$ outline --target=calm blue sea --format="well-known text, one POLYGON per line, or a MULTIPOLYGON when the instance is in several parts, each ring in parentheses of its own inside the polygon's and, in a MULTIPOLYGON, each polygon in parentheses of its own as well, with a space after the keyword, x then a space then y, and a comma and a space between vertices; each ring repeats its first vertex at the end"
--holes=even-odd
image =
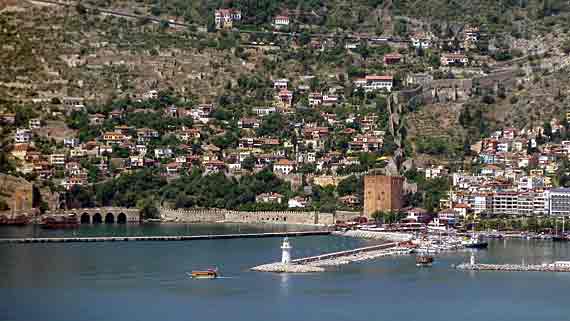
MULTIPOLYGON (((45 244, 0 244, 0 321, 56 321, 237 320, 281 320, 286 321, 309 320, 384 320, 388 321, 409 320, 436 321, 453 320, 544 321, 570 321, 570 305, 568 301, 570 274, 556 273, 540 273, 460 272, 452 269, 451 265, 467 260, 471 252, 465 251, 438 256, 432 268, 417 268, 413 257, 385 258, 370 262, 339 267, 327 273, 300 275, 260 273, 247 271, 253 266, 280 259, 280 239, 236 239, 181 242, 133 242, 45 244), (214 280, 191 280, 185 272, 217 266, 226 278, 214 280)), ((480 261, 502 263, 548 263, 557 259, 570 259, 570 245, 543 241, 509 240, 491 242, 489 249, 475 252, 480 261)), ((370 243, 353 239, 329 236, 292 238, 293 256, 303 256, 350 248, 370 243)), ((150 227, 128 226, 129 234, 226 233, 235 231, 236 226, 156 226, 150 227)), ((76 232, 82 235, 113 234, 105 225, 76 232)), ((266 226, 241 226, 240 231, 264 231, 266 226)), ((0 229, 0 236, 13 236, 14 231, 0 229)))

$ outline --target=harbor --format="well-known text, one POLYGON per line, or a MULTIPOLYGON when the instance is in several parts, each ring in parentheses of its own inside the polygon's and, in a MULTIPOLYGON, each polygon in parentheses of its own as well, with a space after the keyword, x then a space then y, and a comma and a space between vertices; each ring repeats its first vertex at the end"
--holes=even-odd
MULTIPOLYGON (((346 312, 348 299, 351 306, 359 304, 354 319, 361 320, 377 313, 378 304, 384 313, 401 316, 397 320, 414 320, 418 311, 391 302, 416 302, 417 309, 429 310, 435 301, 455 302, 444 313, 430 312, 428 320, 445 320, 449 313, 456 315, 472 306, 472 296, 480 295, 505 307, 512 303, 512 292, 523 293, 518 299, 521 304, 530 305, 539 300, 549 311, 536 314, 508 309, 514 318, 501 318, 498 314, 505 314, 506 308, 493 313, 484 308, 477 318, 483 320, 564 320, 565 283, 560 280, 568 275, 559 273, 503 273, 495 271, 480 273, 455 270, 450 266, 469 260, 470 251, 460 250, 435 254, 433 267, 417 268, 414 254, 385 256, 333 266, 290 265, 285 273, 261 273, 248 270, 252 266, 278 261, 282 253, 282 237, 264 238, 205 240, 198 242, 112 242, 61 244, 11 244, 0 247, 0 255, 7 263, 0 266, 0 272, 11 277, 0 280, 0 295, 8 302, 22 302, 17 311, 3 319, 22 321, 41 319, 41 314, 52 313, 62 320, 69 320, 69 311, 55 311, 63 299, 79 298, 69 309, 83 311, 79 320, 144 320, 157 319, 174 311, 184 313, 190 309, 198 319, 211 318, 217 319, 232 318, 232 314, 247 315, 256 309, 281 302, 292 310, 275 319, 273 313, 259 312, 253 319, 295 320, 302 311, 311 311, 317 306, 326 306, 339 317, 346 312), (218 267, 221 277, 214 280, 195 280, 188 276, 188 272, 218 267), (30 295, 22 290, 32 291, 31 296, 41 298, 34 309, 23 309, 29 303, 30 295), (545 303, 540 300, 544 293, 555 293, 554 298, 545 303), (150 309, 123 309, 138 304, 154 307, 150 309), (49 264, 51 271, 48 278, 40 270, 49 264), (110 307, 112 311, 92 308, 93 304, 110 307), (508 281, 514 289, 506 287, 498 279, 508 281), (535 292, 528 290, 529 275, 535 292), (453 289, 461 289, 462 297, 453 289)), ((489 249, 476 251, 481 263, 521 263, 521 257, 529 264, 550 263, 570 257, 570 243, 535 240, 508 239, 504 240, 489 240, 489 249)), ((381 240, 332 235, 318 235, 309 237, 290 237, 292 260, 378 245, 381 240)), ((156 225, 147 226, 93 227, 97 232, 127 230, 131 233, 151 232, 157 235, 172 235, 186 231, 181 225, 156 225)), ((233 226, 209 225, 191 230, 184 235, 235 234, 238 228, 233 226)), ((315 311, 316 316, 304 318, 310 320, 321 320, 323 315, 315 311)), ((354 258, 371 256, 375 251, 359 253, 354 258)), ((271 232, 271 226, 252 226, 271 232)), ((57 231, 43 231, 51 234, 57 231)))
MULTIPOLYGON (((291 260, 289 255, 284 252, 282 256, 282 261, 262 265, 251 268, 252 271, 264 272, 291 273, 324 272, 324 267, 331 266, 338 266, 352 263, 365 261, 387 256, 402 255, 407 255, 412 253, 413 244, 407 243, 402 243, 392 242, 383 244, 358 248, 355 249, 323 254, 291 260)), ((281 249, 290 246, 287 239, 281 249)))

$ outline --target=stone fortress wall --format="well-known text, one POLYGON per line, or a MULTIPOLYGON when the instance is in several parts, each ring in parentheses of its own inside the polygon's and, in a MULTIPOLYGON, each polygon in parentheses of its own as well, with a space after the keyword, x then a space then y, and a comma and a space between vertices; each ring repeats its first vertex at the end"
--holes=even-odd
POLYGON ((215 209, 190 209, 189 210, 160 208, 161 219, 173 222, 185 222, 189 223, 202 222, 222 222, 245 223, 260 223, 283 224, 329 225, 333 225, 335 221, 332 213, 307 212, 291 211, 261 211, 253 212, 235 211, 215 209))

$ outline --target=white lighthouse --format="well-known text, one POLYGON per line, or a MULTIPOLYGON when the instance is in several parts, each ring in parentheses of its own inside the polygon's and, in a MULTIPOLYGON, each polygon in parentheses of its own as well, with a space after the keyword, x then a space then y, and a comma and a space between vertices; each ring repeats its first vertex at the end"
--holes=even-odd
POLYGON ((291 252, 292 248, 289 242, 288 237, 285 237, 284 239, 281 247, 282 251, 282 264, 290 264, 291 262, 291 252))

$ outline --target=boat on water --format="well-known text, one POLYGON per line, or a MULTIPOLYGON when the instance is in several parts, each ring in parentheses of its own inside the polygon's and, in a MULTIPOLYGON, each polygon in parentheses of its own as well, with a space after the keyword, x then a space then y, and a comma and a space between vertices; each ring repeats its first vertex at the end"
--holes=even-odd
POLYGON ((196 279, 214 279, 218 277, 219 276, 217 268, 215 269, 209 269, 201 271, 192 271, 190 274, 191 278, 196 279))
POLYGON ((18 215, 10 217, 8 217, 4 215, 0 216, 0 225, 1 225, 23 226, 29 224, 31 219, 26 215, 18 215))
POLYGON ((69 214, 71 215, 66 215, 48 216, 43 218, 41 222, 41 227, 48 229, 66 229, 75 228, 79 227, 79 220, 76 214, 69 214))
POLYGON ((488 242, 484 241, 481 236, 481 235, 476 234, 472 234, 471 237, 462 241, 462 245, 467 248, 473 248, 480 249, 487 248, 488 246, 488 242))
POLYGON ((568 236, 564 235, 554 235, 551 237, 552 241, 557 242, 563 242, 570 241, 570 238, 568 236))
POLYGON ((416 257, 416 266, 421 267, 428 267, 432 266, 434 259, 432 256, 424 255, 420 255, 416 257))

